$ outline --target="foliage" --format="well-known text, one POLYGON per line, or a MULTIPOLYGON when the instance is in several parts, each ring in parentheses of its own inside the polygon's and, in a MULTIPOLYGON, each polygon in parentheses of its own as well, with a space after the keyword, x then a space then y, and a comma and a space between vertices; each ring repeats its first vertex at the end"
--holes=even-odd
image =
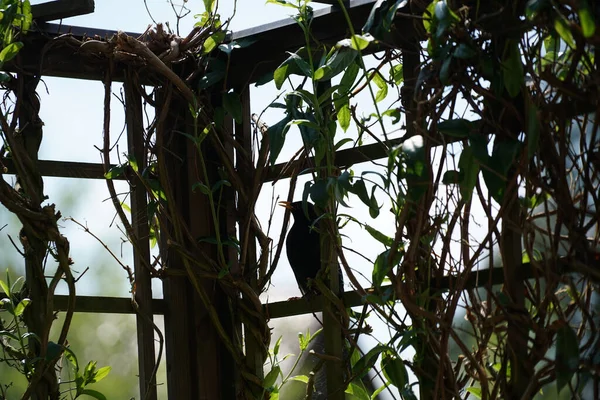
MULTIPOLYGON (((315 335, 300 335, 300 355, 290 373, 282 373, 279 339, 269 353, 268 316, 260 300, 279 261, 283 240, 275 247, 254 212, 265 178, 290 141, 290 132, 298 132, 303 144, 295 159, 278 166, 293 171, 288 200, 293 198, 298 174, 311 174, 301 198, 314 202, 323 214, 317 225, 323 239, 323 275, 314 282, 324 298, 324 336, 345 335, 328 362, 345 361, 339 375, 348 397, 366 399, 391 386, 405 398, 455 398, 530 398, 545 391, 583 397, 597 381, 589 371, 597 364, 597 306, 599 149, 596 118, 599 75, 597 59, 599 7, 592 1, 423 1, 381 0, 375 4, 362 32, 356 32, 342 0, 338 2, 348 26, 349 37, 334 44, 317 42, 312 32, 314 13, 309 0, 268 0, 292 10, 306 42, 257 84, 272 84, 284 93, 269 106, 283 110, 284 118, 268 127, 257 115, 253 135, 249 131, 244 89, 229 86, 232 53, 252 45, 252 41, 227 41, 228 21, 220 21, 217 1, 206 0, 194 31, 184 39, 158 25, 140 40, 121 33, 106 41, 68 42, 79 46, 80 55, 106 60, 104 146, 105 179, 121 223, 133 247, 147 238, 136 232, 111 181, 124 176, 147 195, 146 220, 150 239, 160 247, 159 257, 143 266, 155 277, 185 276, 194 288, 195 301, 203 306, 211 328, 241 372, 243 394, 248 398, 277 398, 285 383, 295 380, 306 384, 307 394, 312 393, 312 375, 293 372, 315 335), (156 108, 153 122, 139 129, 144 149, 133 149, 117 167, 110 167, 110 110, 115 59, 132 67, 142 60, 160 82, 149 95, 128 68, 126 92, 145 98, 156 108), (372 260, 370 291, 365 289, 347 261, 344 229, 349 223, 362 227, 381 248, 372 260), (386 158, 360 174, 336 161, 342 147, 358 148, 371 139, 386 158), (368 331, 367 313, 383 318, 394 335, 362 355, 355 346, 358 337, 368 331), (339 298, 338 262, 365 304, 362 314, 347 310, 339 298), (360 381, 373 369, 381 369, 385 384, 369 394, 360 381), (361 202, 373 221, 342 213, 342 207, 361 202), (189 66, 194 72, 184 79, 174 73, 173 60, 183 70, 189 66), (189 217, 200 208, 209 224, 192 223, 189 217), (353 357, 341 357, 341 342, 349 346, 353 357), (245 337, 232 328, 243 320, 245 337), (269 358, 271 369, 265 375, 260 366, 269 358), (225 298, 226 305, 216 305, 212 297, 225 298), (414 349, 415 358, 405 357, 406 348, 414 349)), ((107 371, 90 364, 82 371, 69 351, 67 357, 75 369, 77 394, 107 371)), ((64 242, 55 236, 45 241, 55 243, 64 273, 69 275, 64 242)), ((19 48, 6 46, 0 55, 8 61, 19 48)), ((129 122, 137 119, 133 107, 126 107, 129 122)), ((128 269, 128 277, 135 297, 136 279, 128 269)), ((16 17, 22 27, 27 26, 27 17, 16 17)), ((8 141, 11 154, 19 149, 8 141)))
MULTIPOLYGON (((532 397, 555 379, 557 393, 568 389, 574 397, 590 389, 589 366, 594 363, 591 349, 597 316, 590 304, 597 286, 598 246, 598 139, 595 113, 598 101, 586 102, 597 88, 598 71, 594 56, 599 8, 591 2, 512 2, 510 6, 494 2, 439 2, 378 1, 361 35, 351 32, 351 38, 331 46, 315 42, 310 35, 311 11, 307 1, 276 1, 297 11, 296 20, 305 34, 306 46, 291 55, 272 74, 278 89, 287 81, 292 87, 275 106, 284 108, 287 116, 269 129, 272 165, 284 145, 290 127, 299 126, 306 152, 314 156, 313 180, 305 185, 303 199, 310 198, 343 227, 345 218, 362 226, 386 248, 373 262, 374 294, 368 297, 371 307, 400 335, 365 355, 360 364, 370 365, 390 348, 391 356, 382 357, 387 380, 406 396, 412 396, 405 368, 410 368, 418 379, 421 398, 462 397, 467 393, 477 398, 532 397), (354 121, 360 144, 364 135, 383 138, 388 164, 355 176, 351 170, 335 172, 335 150, 350 140, 344 134, 354 121), (351 204, 353 195, 367 206, 372 218, 395 218, 395 231, 386 233, 352 217, 336 215, 336 204, 351 204), (478 292, 469 281, 478 275, 474 270, 487 252, 490 281, 478 292), (356 96, 367 89, 375 111, 368 118, 360 117, 356 96), (376 68, 368 67, 364 54, 376 42, 386 50, 376 68), (394 141, 388 141, 388 132, 403 120, 407 133, 394 141), (413 324, 407 326, 390 301, 400 300, 413 324), (383 100, 399 85, 398 98, 389 109, 380 109, 383 100), (399 351, 409 345, 418 353, 413 361, 403 360, 399 351), (489 227, 481 237, 472 233, 487 218, 489 227), (441 276, 455 276, 450 287, 439 284, 441 276), (457 360, 447 352, 451 345, 462 353, 457 360), (390 122, 384 118, 399 110, 402 117, 390 122), (468 328, 457 318, 465 311, 468 328), (540 218, 539 212, 557 216, 540 218), (391 213, 381 213, 387 203, 391 213), (291 75, 302 77, 298 85, 291 75), (328 87, 320 83, 334 78, 328 87)), ((358 285, 340 247, 337 254, 353 284, 358 285)))
MULTIPOLYGON (((32 161, 36 160, 42 133, 42 123, 38 116, 39 106, 35 91, 39 78, 4 72, 9 63, 13 63, 12 70, 22 70, 21 66, 15 68, 16 56, 24 45, 22 40, 32 25, 31 7, 28 0, 1 0, 0 5, 0 82, 4 93, 0 121, 0 136, 2 140, 0 151, 0 203, 19 218, 23 224, 20 236, 27 276, 11 283, 8 273, 5 281, 0 279, 0 287, 5 295, 1 298, 0 331, 1 363, 25 377, 28 383, 22 398, 59 398, 59 385, 66 385, 58 379, 61 370, 59 362, 66 352, 72 363, 76 379, 72 386, 68 381, 62 395, 67 396, 73 389, 72 399, 84 394, 100 399, 105 398, 102 394, 85 387, 104 378, 110 370, 108 366, 97 370, 95 362, 90 362, 81 374, 74 352, 67 347, 67 335, 73 313, 73 302, 75 295, 74 279, 70 269, 69 242, 59 232, 57 222, 60 216, 53 205, 41 205, 45 199, 41 175, 32 161), (53 304, 54 292, 59 281, 65 281, 70 291, 69 305, 57 339, 50 341, 50 331, 53 325, 53 310, 48 308, 48 304, 53 304), (4 180, 5 167, 2 161, 5 157, 16 163, 17 184, 14 188, 4 180), (48 258, 53 259, 58 266, 56 273, 47 280, 45 272, 48 258)), ((0 397, 5 398, 12 383, 0 381, 0 397)))

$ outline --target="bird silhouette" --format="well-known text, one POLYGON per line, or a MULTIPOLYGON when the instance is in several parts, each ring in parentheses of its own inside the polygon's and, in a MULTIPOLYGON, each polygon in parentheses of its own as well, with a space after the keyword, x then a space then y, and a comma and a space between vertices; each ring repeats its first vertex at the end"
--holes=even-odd
MULTIPOLYGON (((310 280, 315 279, 321 268, 321 243, 320 234, 316 229, 315 222, 319 217, 313 204, 309 202, 306 203, 306 207, 307 215, 303 207, 303 202, 298 201, 296 202, 280 202, 279 204, 289 209, 294 219, 294 222, 287 236, 286 243, 287 256, 299 287, 304 296, 317 293, 315 289, 311 287, 310 280)), ((340 288, 343 288, 343 279, 340 272, 340 288)))

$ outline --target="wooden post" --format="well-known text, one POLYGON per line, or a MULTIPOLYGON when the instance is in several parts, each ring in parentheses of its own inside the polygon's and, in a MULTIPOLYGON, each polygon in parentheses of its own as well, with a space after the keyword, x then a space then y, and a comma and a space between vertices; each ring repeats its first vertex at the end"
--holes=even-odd
MULTIPOLYGON (((249 232, 248 248, 245 259, 241 261, 241 276, 248 276, 248 271, 252 271, 248 283, 255 290, 257 286, 257 264, 258 260, 255 237, 252 232, 249 215, 240 215, 240 240, 243 240, 245 234, 249 232)), ((248 155, 253 154, 252 137, 250 95, 250 89, 248 85, 239 92, 242 105, 242 123, 235 126, 235 138, 248 155)), ((265 348, 264 344, 256 340, 250 329, 246 328, 244 334, 246 365, 250 372, 259 378, 264 379, 265 348)), ((247 165, 252 162, 238 152, 236 159, 236 167, 245 182, 253 182, 255 170, 254 165, 247 165)), ((253 214, 253 209, 248 202, 240 198, 238 202, 238 209, 253 214)), ((247 194, 249 199, 254 199, 259 188, 253 187, 247 187, 247 194)), ((254 395, 260 396, 261 387, 251 389, 254 395)))
MULTIPOLYGON (((235 374, 235 364, 222 343, 208 311, 198 293, 191 283, 190 277, 179 254, 173 247, 173 243, 163 243, 164 253, 163 257, 169 272, 164 280, 164 295, 166 304, 165 323, 167 375, 169 399, 235 399, 236 389, 230 378, 235 374)), ((194 184, 204 180, 204 171, 199 160, 199 149, 181 132, 193 135, 194 129, 188 106, 183 101, 175 99, 176 93, 169 94, 166 88, 157 103, 161 105, 156 113, 166 117, 157 127, 157 150, 160 154, 159 163, 164 163, 160 170, 165 169, 167 174, 164 185, 172 204, 168 205, 171 214, 178 213, 182 218, 178 220, 195 240, 191 243, 187 237, 173 237, 176 230, 167 220, 161 221, 163 236, 170 236, 187 251, 200 252, 216 260, 217 255, 215 246, 209 243, 197 243, 198 239, 216 236, 209 198, 200 191, 195 192, 191 189, 194 184)), ((196 275, 200 272, 192 263, 193 273, 203 291, 208 297, 210 304, 217 312, 221 324, 229 336, 233 337, 233 325, 227 297, 214 279, 201 279, 196 275)), ((210 182, 216 183, 218 162, 215 152, 209 150, 210 140, 203 143, 202 153, 210 182)))
MULTIPOLYGON (((153 316, 150 265, 149 230, 147 210, 147 194, 146 189, 138 177, 133 177, 130 202, 131 206, 131 223, 135 236, 134 251, 135 299, 139 307, 136 317, 138 358, 140 395, 142 399, 157 400, 155 368, 155 344, 154 329, 151 323, 153 316)), ((129 155, 135 157, 139 165, 146 165, 147 152, 145 147, 142 104, 140 95, 128 76, 125 81, 124 86, 126 109, 127 141, 129 155)))

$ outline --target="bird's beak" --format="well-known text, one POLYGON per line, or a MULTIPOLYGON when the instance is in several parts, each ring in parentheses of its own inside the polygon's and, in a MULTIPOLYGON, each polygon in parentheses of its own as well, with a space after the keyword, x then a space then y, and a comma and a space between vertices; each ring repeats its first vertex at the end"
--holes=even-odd
POLYGON ((285 207, 287 209, 291 210, 293 208, 291 202, 287 201, 280 201, 278 202, 279 206, 285 207))

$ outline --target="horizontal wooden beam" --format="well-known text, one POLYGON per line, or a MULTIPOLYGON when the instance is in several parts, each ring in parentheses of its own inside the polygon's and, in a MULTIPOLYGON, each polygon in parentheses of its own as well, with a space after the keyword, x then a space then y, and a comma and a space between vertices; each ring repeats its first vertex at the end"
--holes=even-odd
MULTIPOLYGON (((57 161, 47 160, 39 160, 36 165, 42 176, 47 177, 81 178, 84 179, 105 179, 104 174, 104 168, 103 164, 78 162, 57 161)), ((12 174, 16 173, 14 162, 9 158, 4 159, 0 159, 0 163, 3 164, 6 169, 3 173, 12 174)), ((117 180, 122 180, 126 179, 122 175, 113 179, 117 180)), ((116 166, 111 164, 111 168, 116 166)))
POLYGON ((49 21, 66 18, 82 15, 89 14, 94 12, 94 0, 54 0, 39 4, 33 5, 31 7, 34 20, 40 22, 45 21, 49 21))
MULTIPOLYGON (((544 261, 539 261, 541 268, 537 268, 530 263, 523 263, 519 269, 522 279, 544 278, 547 273, 561 275, 576 273, 591 279, 596 282, 600 282, 600 253, 592 252, 580 261, 576 258, 561 257, 553 264, 544 264, 544 261)), ((76 300, 75 312, 119 314, 134 314, 135 312, 130 298, 94 296, 78 296, 76 300)), ((268 317, 273 319, 318 312, 322 310, 323 301, 322 296, 316 296, 309 301, 305 298, 300 298, 266 304, 263 306, 268 317)), ((461 285, 461 289, 466 290, 504 284, 504 272, 502 267, 495 268, 473 271, 468 274, 461 285)), ((345 292, 342 297, 345 307, 351 307, 361 306, 367 302, 377 302, 377 292, 373 287, 365 290, 370 298, 366 299, 356 291, 345 292)), ((445 276, 438 282, 432 282, 432 292, 439 291, 445 292, 455 290, 459 278, 455 276, 445 276)), ((167 308, 165 300, 161 299, 152 299, 152 307, 155 315, 164 315, 167 308)), ((69 297, 63 295, 54 296, 55 311, 66 311, 69 297)), ((379 293, 385 293, 391 290, 391 285, 386 285, 379 288, 379 293)), ((0 293, 0 300, 6 297, 4 293, 0 293)))

